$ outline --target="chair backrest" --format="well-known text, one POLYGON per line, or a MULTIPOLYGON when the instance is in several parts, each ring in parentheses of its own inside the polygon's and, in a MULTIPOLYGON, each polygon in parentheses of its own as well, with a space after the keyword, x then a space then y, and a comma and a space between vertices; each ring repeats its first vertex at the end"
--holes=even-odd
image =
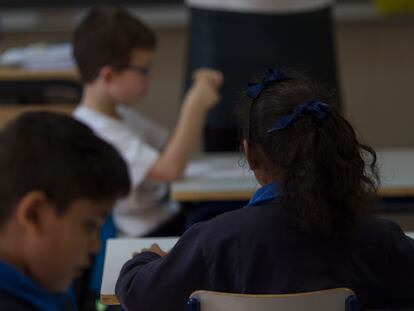
POLYGON ((302 293, 269 295, 258 295, 225 293, 210 291, 195 291, 190 297, 187 304, 187 311, 326 311, 355 311, 357 308, 357 300, 352 290, 345 288, 332 289, 302 293))

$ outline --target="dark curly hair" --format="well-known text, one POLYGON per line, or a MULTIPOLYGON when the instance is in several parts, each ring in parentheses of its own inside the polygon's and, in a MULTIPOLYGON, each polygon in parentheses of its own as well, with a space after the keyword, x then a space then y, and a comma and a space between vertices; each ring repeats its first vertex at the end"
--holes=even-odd
POLYGON ((295 218, 303 228, 314 230, 328 235, 340 235, 353 231, 362 215, 366 214, 367 207, 374 202, 379 182, 377 172, 375 151, 370 147, 359 142, 351 125, 337 110, 333 93, 327 92, 321 84, 300 73, 291 70, 283 72, 290 79, 272 83, 263 90, 259 97, 254 100, 244 97, 239 113, 242 125, 242 139, 248 139, 251 152, 255 152, 260 162, 269 164, 266 168, 271 176, 276 176, 284 195, 282 203, 292 211, 295 218), (270 133, 266 133, 278 118, 292 113, 295 107, 311 100, 322 101, 330 106, 328 118, 319 119, 307 114, 301 115, 297 121, 284 129, 270 133))

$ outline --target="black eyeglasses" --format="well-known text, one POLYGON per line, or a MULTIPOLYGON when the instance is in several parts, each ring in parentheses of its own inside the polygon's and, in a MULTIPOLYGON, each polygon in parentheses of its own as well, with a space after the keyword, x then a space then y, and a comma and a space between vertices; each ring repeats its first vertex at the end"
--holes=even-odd
POLYGON ((129 65, 125 67, 124 68, 124 69, 129 70, 131 70, 135 72, 140 75, 145 76, 149 76, 151 72, 151 71, 149 67, 143 67, 135 65, 129 65))

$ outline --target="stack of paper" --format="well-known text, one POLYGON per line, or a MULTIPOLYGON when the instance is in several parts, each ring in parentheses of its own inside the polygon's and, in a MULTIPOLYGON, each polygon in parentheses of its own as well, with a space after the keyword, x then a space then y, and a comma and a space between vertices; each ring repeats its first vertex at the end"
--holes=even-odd
POLYGON ((11 48, 4 51, 0 56, 0 64, 3 66, 15 66, 27 69, 38 70, 62 70, 75 68, 75 64, 72 55, 72 46, 68 43, 60 43, 58 44, 33 44, 25 47, 11 48))

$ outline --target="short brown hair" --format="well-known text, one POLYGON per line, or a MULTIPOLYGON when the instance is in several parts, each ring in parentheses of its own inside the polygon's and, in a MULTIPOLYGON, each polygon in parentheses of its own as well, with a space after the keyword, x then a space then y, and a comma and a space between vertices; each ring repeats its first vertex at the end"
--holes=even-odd
POLYGON ((92 9, 74 31, 72 40, 74 57, 77 63, 83 83, 88 83, 92 82, 98 77, 100 69, 104 66, 109 65, 121 70, 129 64, 132 50, 137 48, 150 49, 154 49, 156 45, 156 41, 155 34, 145 25, 121 7, 111 7, 103 6, 92 9))

